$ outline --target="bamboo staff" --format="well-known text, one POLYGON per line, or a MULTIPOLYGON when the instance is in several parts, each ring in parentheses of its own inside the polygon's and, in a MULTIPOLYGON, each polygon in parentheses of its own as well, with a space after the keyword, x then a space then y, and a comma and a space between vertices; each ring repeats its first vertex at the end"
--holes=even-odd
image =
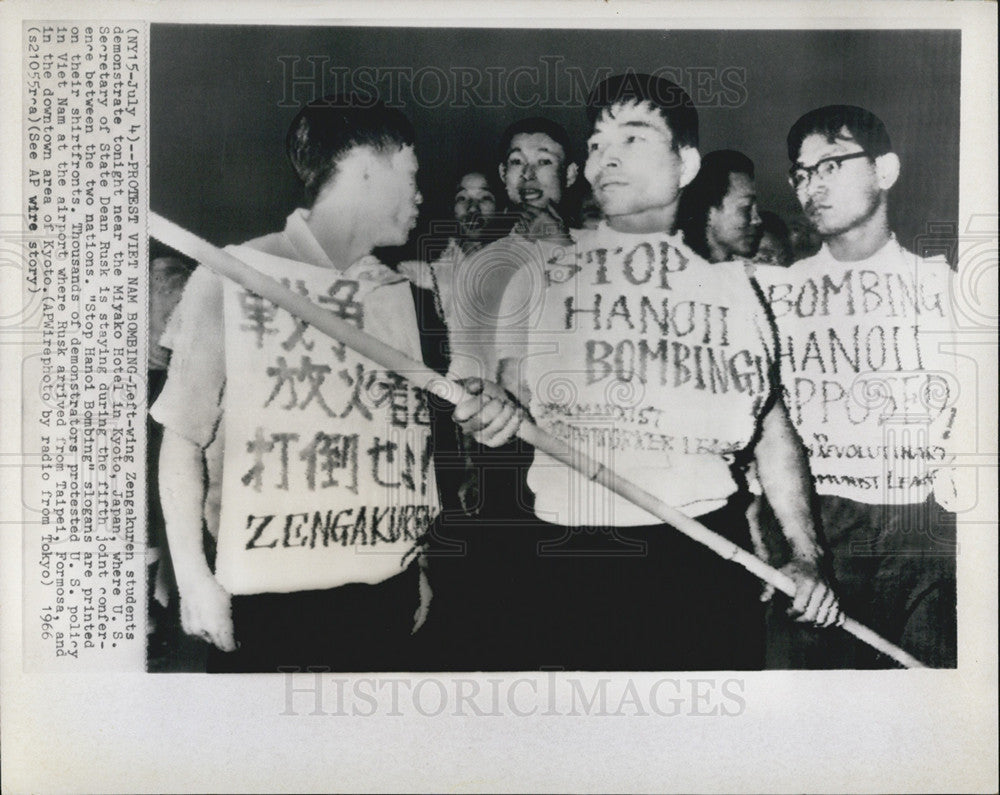
MULTIPOLYGON (((149 212, 149 230, 151 235, 253 293, 263 297, 319 330, 386 368, 406 377, 416 385, 455 405, 469 395, 462 386, 321 308, 305 297, 291 291, 224 251, 155 213, 149 212)), ((792 598, 797 587, 791 577, 769 565, 738 545, 719 535, 608 469, 588 456, 539 428, 525 419, 517 432, 521 439, 647 511, 724 558, 738 564, 765 582, 792 598)), ((907 668, 923 668, 923 664, 908 653, 848 616, 841 626, 847 632, 907 668)))

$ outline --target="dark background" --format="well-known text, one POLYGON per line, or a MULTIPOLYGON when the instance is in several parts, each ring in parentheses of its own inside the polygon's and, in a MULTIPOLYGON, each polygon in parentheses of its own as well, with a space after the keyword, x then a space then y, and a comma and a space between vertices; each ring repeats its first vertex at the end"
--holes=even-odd
MULTIPOLYGON (((457 78, 452 76, 443 97, 433 74, 426 75, 422 90, 403 77, 391 99, 400 102, 418 131, 419 183, 425 198, 421 222, 449 217, 454 183, 462 172, 476 167, 495 179, 496 143, 506 124, 528 115, 546 115, 567 127, 580 159, 588 130, 579 90, 568 72, 577 67, 587 84, 605 74, 672 67, 699 106, 702 153, 719 148, 740 148, 756 162, 760 206, 790 218, 799 208, 786 180, 785 133, 801 114, 822 104, 845 103, 865 106, 884 119, 904 167, 893 196, 893 222, 902 243, 911 249, 928 224, 955 223, 958 207, 960 33, 956 31, 753 31, 567 30, 153 25, 151 33, 151 208, 221 246, 282 228, 285 216, 301 201, 299 186, 284 157, 283 140, 288 124, 301 105, 342 85, 329 70, 345 66, 355 86, 365 79, 359 68, 428 67, 478 69, 484 78, 478 94, 489 98, 487 67, 507 81, 517 67, 547 68, 541 58, 558 59, 555 82, 534 92, 527 77, 519 83, 522 95, 542 101, 526 108, 493 91, 493 105, 458 107, 457 78), (281 57, 298 58, 296 87, 288 82, 289 67, 281 57)), ((378 83, 385 97, 390 79, 378 83)))

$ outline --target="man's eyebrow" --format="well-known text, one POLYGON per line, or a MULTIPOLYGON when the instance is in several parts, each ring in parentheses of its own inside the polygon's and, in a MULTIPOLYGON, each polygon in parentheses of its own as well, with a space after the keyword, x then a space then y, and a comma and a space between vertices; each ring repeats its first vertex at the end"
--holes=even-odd
MULTIPOLYGON (((838 137, 833 140, 826 141, 828 145, 833 146, 840 144, 854 144, 860 147, 861 146, 854 138, 848 138, 838 137)), ((835 149, 817 159, 814 164, 840 156, 846 153, 835 149)), ((793 162, 793 168, 799 167, 804 168, 808 167, 802 162, 801 157, 793 162)), ((865 151, 863 147, 858 151, 865 151)), ((850 154, 853 152, 848 152, 845 154, 850 154)))
MULTIPOLYGON (((634 120, 621 123, 621 127, 647 129, 658 132, 662 130, 659 127, 646 121, 640 120, 634 120)), ((600 128, 598 121, 588 139, 588 141, 598 135, 605 131, 600 128)))
POLYGON ((812 166, 809 166, 800 159, 793 162, 792 168, 799 169, 806 169, 815 167, 819 163, 836 157, 836 155, 827 155, 817 159, 812 166))
MULTIPOLYGON (((549 147, 546 145, 539 145, 541 146, 535 147, 538 151, 553 154, 559 154, 560 151, 553 147, 549 147)), ((520 147, 515 147, 508 150, 507 157, 516 152, 517 153, 524 154, 524 150, 520 147)))

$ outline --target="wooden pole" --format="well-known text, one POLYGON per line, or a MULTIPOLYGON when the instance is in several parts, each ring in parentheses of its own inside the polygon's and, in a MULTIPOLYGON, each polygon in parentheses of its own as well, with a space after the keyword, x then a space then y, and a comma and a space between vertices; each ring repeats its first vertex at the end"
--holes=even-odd
MULTIPOLYGON (((155 213, 149 212, 149 233, 169 246, 196 260, 218 274, 271 302, 384 367, 405 377, 418 386, 453 404, 457 404, 469 395, 463 387, 320 307, 305 297, 291 291, 247 265, 237 258, 155 213)), ((795 584, 791 577, 769 565, 738 545, 719 535, 608 469, 585 454, 544 431, 525 419, 517 432, 521 439, 633 503, 710 549, 724 559, 733 561, 760 579, 791 597, 795 595, 795 584)), ((846 618, 841 628, 908 669, 925 667, 917 659, 853 619, 846 618)))

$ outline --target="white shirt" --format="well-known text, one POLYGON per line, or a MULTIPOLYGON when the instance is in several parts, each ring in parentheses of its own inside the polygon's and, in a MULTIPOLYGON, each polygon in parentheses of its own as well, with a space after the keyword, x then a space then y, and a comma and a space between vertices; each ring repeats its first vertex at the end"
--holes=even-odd
MULTIPOLYGON (((542 268, 526 268, 516 273, 505 291, 501 313, 509 324, 498 332, 499 357, 513 360, 530 392, 530 413, 542 429, 580 448, 609 468, 693 517, 722 507, 737 487, 729 468, 733 454, 751 444, 770 391, 773 327, 741 263, 710 264, 686 247, 678 236, 663 234, 624 234, 602 224, 595 230, 572 231, 575 247, 545 261, 542 268)), ((540 519, 569 526, 658 524, 660 520, 537 450, 527 480, 535 495, 535 510, 540 519)))
POLYGON ((905 504, 922 502, 931 491, 933 471, 947 459, 946 441, 957 394, 954 361, 946 346, 951 337, 950 284, 952 273, 943 258, 923 259, 906 250, 893 238, 866 260, 847 262, 836 261, 826 245, 815 255, 785 268, 760 266, 756 275, 778 326, 781 378, 789 413, 808 450, 817 493, 843 496, 870 504, 905 504))

